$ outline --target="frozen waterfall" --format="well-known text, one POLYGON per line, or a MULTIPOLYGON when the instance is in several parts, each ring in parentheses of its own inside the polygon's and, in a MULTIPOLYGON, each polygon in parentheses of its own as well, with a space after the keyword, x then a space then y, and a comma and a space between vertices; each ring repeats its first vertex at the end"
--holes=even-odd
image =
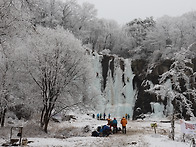
POLYGON ((115 117, 120 117, 125 116, 126 113, 130 115, 130 118, 132 118, 134 106, 135 106, 135 92, 133 89, 133 85, 132 81, 134 77, 134 75, 131 68, 131 60, 127 59, 120 58, 116 56, 108 55, 101 55, 95 52, 94 51, 91 55, 92 66, 93 74, 92 72, 93 76, 94 77, 92 81, 93 85, 92 84, 94 91, 96 88, 96 92, 100 94, 95 98, 99 100, 96 101, 96 107, 97 113, 104 113, 108 114, 110 113, 112 118, 115 117))

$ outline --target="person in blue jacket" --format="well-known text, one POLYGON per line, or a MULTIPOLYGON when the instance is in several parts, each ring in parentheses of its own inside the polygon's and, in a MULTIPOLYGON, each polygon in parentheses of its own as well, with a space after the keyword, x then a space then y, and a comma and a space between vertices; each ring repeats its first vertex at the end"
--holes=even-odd
POLYGON ((99 112, 97 115, 97 120, 99 120, 99 112))
POLYGON ((108 117, 110 119, 111 114, 109 112, 108 117))
POLYGON ((103 126, 102 127, 100 131, 100 136, 105 137, 105 136, 109 136, 109 135, 111 132, 111 130, 109 126, 105 125, 103 126))
POLYGON ((113 133, 117 133, 117 121, 115 117, 114 120, 112 122, 113 129, 113 133))

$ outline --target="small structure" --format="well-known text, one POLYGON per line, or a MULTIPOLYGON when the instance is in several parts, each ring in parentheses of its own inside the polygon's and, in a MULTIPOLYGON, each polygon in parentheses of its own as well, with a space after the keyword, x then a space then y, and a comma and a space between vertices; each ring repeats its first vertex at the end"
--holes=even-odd
POLYGON ((11 127, 11 128, 10 132, 11 130, 10 135, 10 144, 13 145, 22 145, 22 131, 23 127, 11 127), (12 134, 15 132, 17 132, 17 134, 12 134))
POLYGON ((156 134, 157 123, 151 123, 151 128, 154 128, 155 134, 156 134))
POLYGON ((22 131, 23 127, 11 127, 10 132, 10 136, 9 141, 1 145, 4 146, 20 146, 24 144, 22 138, 22 131))
POLYGON ((10 132, 10 136, 9 141, 6 141, 8 142, 2 144, 2 146, 27 146, 28 143, 32 143, 34 141, 28 141, 27 138, 23 138, 23 127, 21 126, 17 126, 19 127, 11 127, 10 132))

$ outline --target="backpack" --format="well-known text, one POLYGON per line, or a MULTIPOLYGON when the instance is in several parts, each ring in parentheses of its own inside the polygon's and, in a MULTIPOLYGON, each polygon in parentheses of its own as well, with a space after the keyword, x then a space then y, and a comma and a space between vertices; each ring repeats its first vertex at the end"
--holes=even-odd
POLYGON ((97 131, 93 131, 92 134, 92 136, 97 137, 99 136, 99 133, 97 131))

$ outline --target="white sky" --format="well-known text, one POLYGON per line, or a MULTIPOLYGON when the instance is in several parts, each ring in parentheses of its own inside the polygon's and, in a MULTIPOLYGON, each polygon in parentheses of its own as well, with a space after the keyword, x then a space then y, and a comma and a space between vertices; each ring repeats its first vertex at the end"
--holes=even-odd
POLYGON ((80 5, 84 2, 88 2, 94 4, 96 9, 98 10, 98 17, 101 18, 112 19, 117 21, 118 23, 123 24, 128 22, 134 19, 135 18, 140 18, 144 19, 144 18, 152 16, 156 19, 157 18, 165 15, 174 16, 179 16, 187 12, 194 11, 196 10, 196 0, 77 0, 80 5))

